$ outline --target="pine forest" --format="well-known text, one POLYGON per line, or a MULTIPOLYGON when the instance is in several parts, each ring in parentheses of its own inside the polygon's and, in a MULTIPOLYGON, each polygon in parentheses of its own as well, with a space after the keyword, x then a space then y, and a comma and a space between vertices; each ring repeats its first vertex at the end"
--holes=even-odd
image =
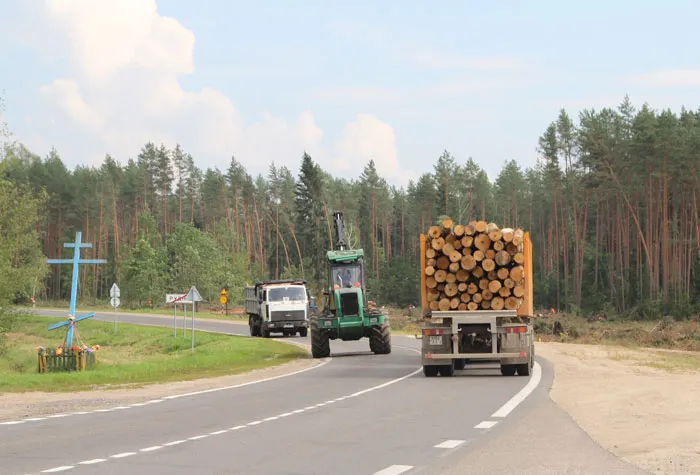
MULTIPOLYGON (((165 292, 182 292, 195 284, 206 301, 217 302, 220 289, 227 286, 230 302, 241 304, 244 284, 267 278, 305 278, 316 295, 322 291, 325 277, 325 252, 334 246, 332 211, 343 210, 349 247, 365 249, 368 292, 377 304, 396 306, 420 305, 419 235, 449 216, 458 225, 478 219, 529 232, 533 245, 535 308, 592 314, 606 312, 644 320, 668 314, 680 319, 700 312, 700 111, 655 111, 647 106, 635 107, 626 96, 617 109, 585 110, 574 119, 564 109, 533 143, 538 145, 538 164, 525 169, 514 160, 507 161, 493 182, 473 158, 458 157, 445 150, 425 159, 433 168, 403 188, 390 186, 378 173, 370 156, 357 180, 329 175, 304 151, 289 150, 300 158, 298 170, 271 164, 266 175, 252 176, 233 154, 227 169, 199 169, 196 158, 179 146, 171 148, 148 142, 130 158, 105 156, 101 166, 68 169, 57 150, 42 158, 20 144, 6 144, 0 164, 5 206, 31 200, 36 219, 27 221, 27 233, 36 237, 40 251, 49 258, 73 255, 62 243, 73 241, 77 230, 94 246, 82 255, 107 260, 107 265, 81 266, 80 299, 107 300, 112 282, 120 283, 123 303, 135 308, 153 303, 161 306, 165 292)), ((50 266, 14 298, 18 303, 33 294, 41 301, 69 299, 71 266, 50 266)))

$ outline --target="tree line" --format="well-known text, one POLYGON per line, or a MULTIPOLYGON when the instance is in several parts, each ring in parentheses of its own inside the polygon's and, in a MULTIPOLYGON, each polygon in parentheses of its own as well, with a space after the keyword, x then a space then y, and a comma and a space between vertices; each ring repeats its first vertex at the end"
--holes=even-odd
MULTIPOLYGON (((533 242, 535 306, 575 312, 606 312, 647 319, 663 314, 686 317, 700 310, 700 111, 657 112, 645 105, 637 110, 626 96, 619 107, 582 111, 575 122, 564 109, 539 138, 537 164, 524 169, 514 160, 507 161, 493 182, 472 157, 462 161, 446 150, 437 158, 432 169, 404 187, 390 186, 369 158, 358 179, 331 176, 304 152, 298 171, 270 164, 268 174, 252 176, 234 155, 226 169, 198 169, 193 157, 178 145, 172 149, 152 143, 145 144, 135 157, 122 164, 107 154, 99 167, 79 166, 69 171, 56 150, 41 158, 20 144, 6 144, 0 168, 2 179, 23 190, 29 199, 42 199, 33 230, 45 257, 62 257, 63 243, 72 241, 77 230, 94 246, 84 254, 108 260, 106 265, 85 266, 81 271, 81 297, 106 300, 112 283, 119 282, 123 297, 136 306, 163 301, 165 292, 182 292, 195 284, 206 300, 214 301, 225 285, 233 302, 242 300, 242 286, 259 278, 304 277, 317 294, 325 282, 325 252, 334 246, 332 211, 343 210, 349 245, 365 249, 368 288, 372 299, 383 305, 419 305, 418 236, 445 215, 460 223, 481 219, 529 231, 533 242)), ((69 298, 70 266, 50 266, 37 289, 23 288, 17 298, 26 298, 32 292, 45 299, 69 298)))

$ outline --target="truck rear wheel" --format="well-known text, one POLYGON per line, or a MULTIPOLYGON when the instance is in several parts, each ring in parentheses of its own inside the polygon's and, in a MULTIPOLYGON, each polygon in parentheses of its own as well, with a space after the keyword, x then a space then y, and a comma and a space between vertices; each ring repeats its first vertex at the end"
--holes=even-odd
POLYGON ((443 365, 439 366, 439 372, 441 376, 450 377, 454 376, 455 368, 454 360, 449 363, 451 364, 443 365))
POLYGON ((456 370, 464 370, 466 364, 466 360, 464 359, 456 359, 458 360, 454 360, 454 365, 456 370))
POLYGON ((307 337, 308 331, 309 330, 305 327, 299 330, 299 335, 302 337, 307 337))
POLYGON ((503 376, 511 376, 515 375, 516 371, 516 365, 501 365, 500 371, 503 376))
POLYGON ((438 374, 438 366, 434 365, 423 365, 423 373, 425 377, 436 377, 438 374))
POLYGON ((330 342, 329 335, 325 332, 319 329, 318 326, 317 319, 313 318, 310 323, 311 331, 311 346, 313 358, 322 358, 330 356, 330 342))
POLYGON ((376 354, 391 354, 391 330, 388 324, 385 323, 381 325, 371 327, 370 330, 369 342, 371 351, 376 354))

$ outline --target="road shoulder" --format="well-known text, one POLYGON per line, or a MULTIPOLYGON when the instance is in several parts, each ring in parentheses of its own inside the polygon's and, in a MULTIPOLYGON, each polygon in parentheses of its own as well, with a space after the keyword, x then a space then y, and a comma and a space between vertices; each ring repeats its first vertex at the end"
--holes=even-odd
POLYGON ((659 474, 687 475, 700 473, 700 433, 696 430, 700 425, 700 372, 693 369, 695 359, 700 360, 697 353, 641 349, 637 350, 608 346, 537 342, 535 351, 554 365, 554 380, 550 395, 551 399, 569 414, 580 427, 603 447, 622 459, 647 471, 659 474))
POLYGON ((80 411, 88 411, 132 404, 136 404, 155 399, 178 394, 184 394, 217 388, 233 386, 291 374, 321 365, 323 360, 307 358, 294 361, 280 365, 234 375, 168 383, 158 383, 136 388, 104 389, 65 393, 45 392, 5 393, 0 395, 0 422, 25 418, 80 411))

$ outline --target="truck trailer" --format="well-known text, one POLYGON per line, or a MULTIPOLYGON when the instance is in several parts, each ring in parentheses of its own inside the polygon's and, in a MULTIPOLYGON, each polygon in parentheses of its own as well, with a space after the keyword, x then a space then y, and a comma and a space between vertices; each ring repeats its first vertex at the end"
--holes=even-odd
POLYGON ((534 364, 532 269, 532 247, 528 233, 516 232, 509 228, 501 230, 493 223, 473 222, 466 226, 454 226, 448 218, 441 228, 431 226, 428 236, 420 234, 422 334, 417 336, 422 342, 421 357, 424 377, 453 376, 456 370, 463 370, 467 362, 492 361, 500 363, 501 374, 505 376, 526 376, 530 374, 534 364), (514 233, 516 245, 500 237, 504 234, 510 239, 514 233))
POLYGON ((268 281, 257 282, 252 286, 244 287, 245 309, 249 319, 250 336, 261 336, 267 338, 273 333, 281 333, 286 336, 292 336, 298 332, 300 336, 306 337, 308 332, 308 320, 309 294, 304 280, 272 280, 268 281))

